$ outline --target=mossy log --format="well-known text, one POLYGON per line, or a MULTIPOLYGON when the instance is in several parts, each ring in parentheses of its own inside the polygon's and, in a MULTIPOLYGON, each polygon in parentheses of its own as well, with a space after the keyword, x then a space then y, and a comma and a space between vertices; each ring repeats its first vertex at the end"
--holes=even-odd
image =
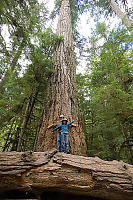
POLYGON ((47 152, 6 152, 0 153, 0 196, 4 196, 6 194, 11 191, 17 191, 30 193, 34 194, 38 196, 46 191, 56 192, 68 194, 79 195, 84 195, 85 199, 89 197, 112 200, 133 200, 133 166, 123 162, 113 161, 104 161, 97 157, 86 157, 75 155, 60 153, 55 150, 52 150, 47 152))

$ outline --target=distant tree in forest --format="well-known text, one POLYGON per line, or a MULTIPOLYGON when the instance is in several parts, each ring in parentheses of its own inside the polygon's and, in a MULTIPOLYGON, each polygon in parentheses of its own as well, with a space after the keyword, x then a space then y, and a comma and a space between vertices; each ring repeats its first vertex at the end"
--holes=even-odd
POLYGON ((133 163, 133 142, 132 138, 133 128, 132 124, 133 120, 133 86, 133 78, 132 57, 133 53, 132 46, 132 38, 128 31, 122 27, 120 27, 116 30, 108 31, 107 27, 102 23, 98 23, 94 35, 91 39, 92 46, 88 50, 89 56, 89 60, 88 73, 84 76, 78 74, 79 93, 81 105, 84 115, 84 123, 85 131, 87 135, 88 153, 90 155, 96 155, 102 158, 111 160, 116 159, 122 159, 128 162, 133 163), (102 46, 99 42, 102 38, 103 43, 102 46))
POLYGON ((51 64, 52 62, 51 57, 54 46, 57 41, 60 40, 50 29, 46 29, 44 22, 46 23, 46 12, 45 8, 38 4, 37 1, 29 1, 27 2, 23 1, 23 5, 18 4, 22 2, 14 1, 3 1, 1 15, 1 29, 2 29, 0 37, 2 42, 1 45, 1 59, 0 63, 1 67, 0 96, 0 132, 1 144, 0 148, 2 151, 17 150, 32 150, 34 142, 35 136, 39 123, 41 116, 48 76, 52 73, 51 64), (8 27, 7 36, 9 33, 9 39, 10 43, 7 43, 6 39, 3 35, 4 27, 8 27), (27 63, 24 67, 23 62, 27 63))

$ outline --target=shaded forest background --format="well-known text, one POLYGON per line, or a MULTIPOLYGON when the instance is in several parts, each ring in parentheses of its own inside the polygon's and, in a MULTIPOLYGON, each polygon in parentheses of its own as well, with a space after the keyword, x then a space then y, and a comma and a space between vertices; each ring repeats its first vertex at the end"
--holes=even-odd
MULTIPOLYGON (((86 57, 87 63, 87 69, 85 75, 77 74, 77 79, 78 91, 81 108, 84 132, 85 132, 87 145, 87 152, 88 156, 97 156, 106 160, 121 160, 133 164, 133 64, 133 49, 132 51, 133 39, 132 32, 121 23, 113 29, 104 23, 101 23, 99 19, 104 15, 105 19, 109 19, 114 14, 108 2, 104 1, 78 1, 76 0, 71 2, 71 7, 73 15, 73 22, 75 45, 80 51, 81 58, 86 57), (77 30, 77 27, 80 15, 89 11, 97 22, 96 26, 88 40, 83 39, 77 30)), ((63 38, 56 35, 51 28, 47 28, 47 22, 49 21, 48 12, 44 4, 39 4, 37 0, 2 0, 0 8, 0 92, 0 151, 32 151, 37 131, 42 118, 42 112, 45 102, 47 83, 49 76, 53 73, 52 66, 52 55, 55 45, 63 38), (7 42, 3 34, 4 29, 8 29, 9 41, 7 42)), ((54 11, 51 16, 52 19, 58 12, 60 1, 56 1, 56 6, 54 11)), ((127 8, 125 1, 122 1, 123 9, 127 8)), ((127 15, 131 17, 132 13, 127 10, 127 15)), ((75 63, 78 64, 78 60, 75 54, 75 63)))

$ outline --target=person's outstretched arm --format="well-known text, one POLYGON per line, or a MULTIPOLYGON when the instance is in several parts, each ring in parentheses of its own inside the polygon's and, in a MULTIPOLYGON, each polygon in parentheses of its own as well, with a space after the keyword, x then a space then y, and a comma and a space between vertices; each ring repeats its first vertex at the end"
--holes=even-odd
POLYGON ((72 121, 67 124, 68 126, 72 124, 74 121, 73 119, 72 121))
POLYGON ((76 127, 77 125, 76 124, 72 124, 71 126, 76 127))
POLYGON ((60 126, 62 125, 58 126, 57 127, 52 130, 55 131, 60 128, 62 127, 60 126))
POLYGON ((46 128, 49 129, 55 126, 54 125, 54 124, 51 125, 46 128))

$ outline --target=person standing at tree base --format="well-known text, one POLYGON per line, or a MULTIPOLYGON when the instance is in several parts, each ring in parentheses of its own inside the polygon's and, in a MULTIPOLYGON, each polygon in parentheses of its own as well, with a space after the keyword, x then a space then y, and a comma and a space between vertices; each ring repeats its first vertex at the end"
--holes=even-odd
MULTIPOLYGON (((71 153, 69 151, 69 141, 68 128, 74 121, 74 120, 69 123, 67 123, 68 121, 65 117, 62 121, 62 125, 58 126, 52 130, 55 131, 58 129, 61 129, 61 152, 67 153, 71 153)), ((72 125, 75 126, 77 125, 72 125)))
MULTIPOLYGON (((60 152, 61 150, 61 130, 60 128, 57 132, 57 151, 60 152)), ((53 127, 57 127, 61 125, 62 125, 62 120, 64 119, 64 115, 60 115, 59 119, 60 120, 55 123, 49 126, 48 129, 53 127)))

